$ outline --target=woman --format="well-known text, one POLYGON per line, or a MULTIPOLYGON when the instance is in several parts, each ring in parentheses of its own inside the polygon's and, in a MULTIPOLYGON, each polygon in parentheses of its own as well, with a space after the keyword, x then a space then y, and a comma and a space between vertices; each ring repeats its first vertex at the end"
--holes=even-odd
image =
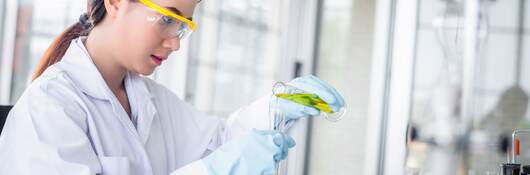
MULTIPOLYGON (((150 74, 165 61, 170 53, 179 49, 181 40, 196 28, 190 18, 198 1, 191 0, 89 0, 87 13, 81 16, 79 22, 68 29, 52 44, 43 57, 34 76, 34 80, 17 102, 9 115, 0 139, 0 174, 137 174, 141 175, 158 174, 272 174, 278 161, 284 159, 289 148, 294 147, 294 141, 288 135, 267 130, 269 124, 267 96, 233 113, 226 121, 200 113, 165 88, 151 80, 140 76, 150 74)), ((336 109, 343 105, 343 100, 333 88, 312 75, 290 81, 292 85, 318 95, 336 109)), ((318 110, 282 100, 282 109, 290 120, 319 114, 318 110)))

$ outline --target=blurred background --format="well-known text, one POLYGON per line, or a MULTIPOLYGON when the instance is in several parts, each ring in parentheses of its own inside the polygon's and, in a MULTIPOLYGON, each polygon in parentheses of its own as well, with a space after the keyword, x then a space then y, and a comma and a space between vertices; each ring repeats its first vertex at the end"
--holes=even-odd
MULTIPOLYGON (((268 93, 275 81, 287 81, 297 76, 313 74, 332 84, 345 97, 348 107, 346 116, 335 124, 320 118, 305 119, 297 123, 290 132, 298 146, 290 152, 281 174, 341 175, 351 174, 500 174, 503 163, 530 164, 530 143, 526 128, 530 128, 528 109, 528 93, 530 86, 530 58, 528 46, 530 19, 530 3, 521 0, 300 0, 203 0, 193 16, 199 28, 189 39, 182 41, 182 48, 170 57, 151 77, 203 112, 222 117, 268 93), (515 139, 519 144, 518 155, 512 156, 515 139), (512 137, 515 129, 521 131, 512 137)), ((80 14, 86 11, 86 0, 0 0, 0 105, 13 105, 28 85, 36 65, 47 47, 66 27, 76 22, 80 14)))

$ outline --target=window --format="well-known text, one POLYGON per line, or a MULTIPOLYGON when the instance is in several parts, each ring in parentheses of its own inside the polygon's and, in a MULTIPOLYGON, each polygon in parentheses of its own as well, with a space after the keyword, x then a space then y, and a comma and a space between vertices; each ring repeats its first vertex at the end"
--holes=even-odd
POLYGON ((307 174, 362 174, 365 167, 365 140, 369 134, 365 131, 370 131, 367 127, 368 117, 370 86, 372 55, 372 46, 375 10, 375 2, 367 0, 322 0, 321 17, 318 48, 316 75, 333 85, 343 96, 348 107, 347 111, 343 119, 336 123, 332 123, 323 119, 313 118, 310 138, 310 150, 308 156, 307 174))
POLYGON ((40 58, 51 42, 63 31, 70 25, 74 24, 77 20, 79 15, 86 10, 86 3, 82 1, 58 0, 6 0, 4 5, 16 4, 16 8, 8 7, 12 10, 1 11, 7 15, 1 15, 2 21, 2 40, 2 63, 10 63, 10 65, 5 64, 1 65, 3 70, 0 74, 2 85, 1 91, 3 92, 0 98, 3 103, 14 104, 28 85, 31 76, 40 58), (14 19, 15 23, 6 23, 14 19), (18 9, 13 12, 12 9, 18 9), (13 40, 10 39, 14 36, 13 40))
POLYGON ((282 33, 286 32, 281 30, 281 25, 285 23, 282 17, 284 5, 281 0, 259 1, 235 0, 221 0, 216 2, 210 1, 201 5, 198 14, 200 36, 194 36, 195 42, 191 51, 188 78, 187 99, 195 104, 200 110, 221 116, 226 116, 238 108, 268 93, 271 88, 274 79, 282 72, 277 66, 282 63, 289 64, 289 62, 281 60, 282 33))
MULTIPOLYGON (((480 35, 476 43, 480 46, 478 57, 474 67, 477 71, 475 79, 473 99, 474 103, 472 116, 451 116, 453 120, 461 121, 473 117, 473 123, 470 140, 468 157, 464 157, 469 161, 469 172, 474 172, 480 174, 497 173, 499 163, 506 162, 507 155, 501 152, 501 141, 506 137, 510 137, 513 129, 518 128, 528 128, 528 103, 530 83, 526 77, 528 73, 528 60, 527 44, 528 34, 518 29, 528 29, 529 4, 519 4, 524 1, 510 0, 506 1, 480 1, 480 5, 482 25, 479 29, 487 29, 487 35, 480 35), (474 142, 479 137, 488 138, 480 142, 474 142)), ((447 79, 457 83, 452 86, 459 87, 461 79, 463 41, 465 27, 469 26, 464 20, 464 10, 469 10, 463 2, 425 0, 421 0, 419 10, 419 26, 417 30, 418 39, 417 43, 414 82, 414 91, 412 101, 412 114, 410 123, 416 126, 423 135, 435 138, 433 126, 441 125, 432 121, 442 121, 433 110, 442 108, 439 102, 433 97, 441 95, 439 88, 446 85, 440 82, 447 79), (445 35, 439 33, 439 23, 442 15, 451 16, 450 12, 459 11, 453 9, 460 9, 460 32, 455 32, 453 23, 446 25, 445 35), (450 37, 451 43, 444 46, 443 37, 450 37)), ((437 147, 422 143, 414 143, 409 146, 409 154, 407 160, 407 168, 415 169, 426 168, 433 154, 432 147, 437 147)), ((527 164, 530 160, 529 155, 522 155, 524 160, 521 164, 527 164)), ((462 105, 455 101, 455 106, 462 105)), ((421 171, 428 172, 428 168, 421 171)), ((453 127, 456 131, 459 127, 453 127)), ((448 153, 445 158, 450 157, 448 153)))

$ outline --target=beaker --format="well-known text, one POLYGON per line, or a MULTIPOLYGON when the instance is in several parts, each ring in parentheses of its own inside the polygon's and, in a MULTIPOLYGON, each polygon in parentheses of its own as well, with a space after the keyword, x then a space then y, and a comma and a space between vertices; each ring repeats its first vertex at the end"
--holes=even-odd
POLYGON ((320 111, 319 115, 332 122, 336 122, 340 120, 344 115, 346 111, 346 104, 345 104, 335 111, 331 108, 329 104, 319 97, 318 95, 307 92, 291 85, 287 84, 283 82, 277 82, 273 87, 272 93, 274 97, 271 98, 271 106, 277 109, 279 108, 278 104, 278 100, 281 99, 287 100, 301 105, 314 108, 320 111))

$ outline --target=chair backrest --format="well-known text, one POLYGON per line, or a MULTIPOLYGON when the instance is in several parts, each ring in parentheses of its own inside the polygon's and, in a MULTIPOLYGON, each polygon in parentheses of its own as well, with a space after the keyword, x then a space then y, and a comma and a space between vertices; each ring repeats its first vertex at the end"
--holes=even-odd
POLYGON ((6 119, 7 117, 9 112, 13 106, 0 106, 0 135, 3 129, 4 123, 5 125, 6 119))

